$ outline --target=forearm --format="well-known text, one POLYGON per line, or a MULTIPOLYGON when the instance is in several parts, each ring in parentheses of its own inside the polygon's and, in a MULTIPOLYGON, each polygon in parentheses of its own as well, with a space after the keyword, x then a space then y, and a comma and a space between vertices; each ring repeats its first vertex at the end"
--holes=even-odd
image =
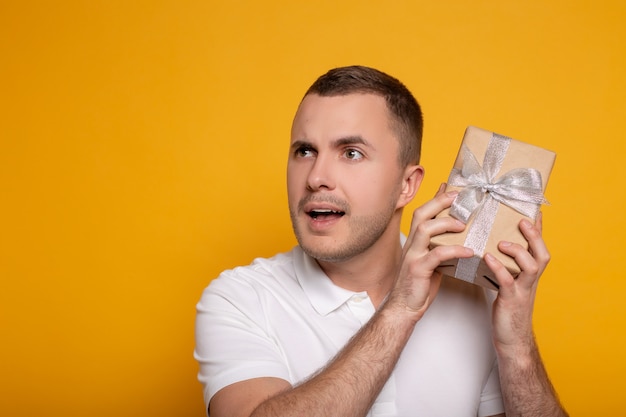
POLYGON ((562 417, 568 415, 559 402, 557 395, 550 381, 541 359, 534 338, 525 347, 514 349, 497 349, 499 364, 501 385, 507 417, 562 417))
POLYGON ((389 377, 413 329, 415 323, 410 320, 401 320, 391 310, 383 307, 373 317, 355 336, 337 356, 327 366, 304 383, 267 400, 257 407, 252 416, 256 417, 267 416, 365 416, 389 377))

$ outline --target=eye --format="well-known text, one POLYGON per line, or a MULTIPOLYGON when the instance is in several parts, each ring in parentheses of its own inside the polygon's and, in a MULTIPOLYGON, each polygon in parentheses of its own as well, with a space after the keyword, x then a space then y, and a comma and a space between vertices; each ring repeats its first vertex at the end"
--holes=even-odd
POLYGON ((347 159, 354 160, 359 160, 363 158, 364 157, 363 153, 358 150, 350 148, 345 150, 344 154, 347 159))
POLYGON ((315 155, 315 151, 312 147, 308 146, 299 146, 301 147, 297 147, 294 153, 296 157, 306 158, 311 157, 315 155))

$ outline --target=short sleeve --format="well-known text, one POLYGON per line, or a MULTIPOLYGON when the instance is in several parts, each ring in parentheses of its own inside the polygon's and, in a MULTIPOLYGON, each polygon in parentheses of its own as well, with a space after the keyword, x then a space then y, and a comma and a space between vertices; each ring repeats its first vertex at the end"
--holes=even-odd
POLYGON ((233 383, 259 377, 273 377, 289 380, 289 372, 280 350, 268 335, 258 296, 252 287, 239 281, 232 276, 223 274, 204 291, 198 304, 195 325, 196 345, 194 355, 199 364, 198 380, 202 383, 205 405, 209 404, 210 399, 221 389, 233 383), (229 295, 236 294, 236 301, 229 295))

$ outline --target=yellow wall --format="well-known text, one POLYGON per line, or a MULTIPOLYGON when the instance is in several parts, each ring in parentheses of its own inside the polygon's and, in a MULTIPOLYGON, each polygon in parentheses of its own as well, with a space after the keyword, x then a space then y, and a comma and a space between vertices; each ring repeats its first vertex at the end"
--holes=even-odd
POLYGON ((626 201, 621 169, 625 159, 624 121, 626 114, 626 9, 622 1, 389 1, 314 1, 100 1, 5 1, 0 4, 0 414, 8 416, 203 416, 203 407, 192 354, 194 309, 203 287, 223 269, 288 249, 294 244, 286 207, 284 172, 290 121, 302 93, 314 78, 330 67, 358 63, 379 67, 405 81, 423 105, 426 121, 424 155, 427 177, 414 207, 428 198, 447 176, 465 126, 472 124, 557 151, 558 158, 546 195, 553 205, 545 209, 545 233, 554 258, 541 283, 536 312, 537 335, 551 376, 571 414, 585 416, 615 413, 623 408, 623 376, 626 372, 623 257, 626 201))

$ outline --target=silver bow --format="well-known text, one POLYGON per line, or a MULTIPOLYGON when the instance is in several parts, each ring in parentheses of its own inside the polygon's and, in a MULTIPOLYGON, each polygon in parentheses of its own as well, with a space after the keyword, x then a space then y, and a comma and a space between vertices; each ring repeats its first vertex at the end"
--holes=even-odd
POLYGON ((497 201, 510 207, 524 215, 533 219, 538 215, 539 205, 548 203, 543 194, 541 172, 531 168, 520 168, 512 170, 495 179, 498 170, 501 164, 502 152, 486 152, 482 168, 474 155, 467 146, 463 145, 463 164, 462 169, 453 169, 448 180, 449 185, 463 188, 455 200, 450 210, 450 215, 466 223, 474 212, 480 209, 490 197, 497 201))

